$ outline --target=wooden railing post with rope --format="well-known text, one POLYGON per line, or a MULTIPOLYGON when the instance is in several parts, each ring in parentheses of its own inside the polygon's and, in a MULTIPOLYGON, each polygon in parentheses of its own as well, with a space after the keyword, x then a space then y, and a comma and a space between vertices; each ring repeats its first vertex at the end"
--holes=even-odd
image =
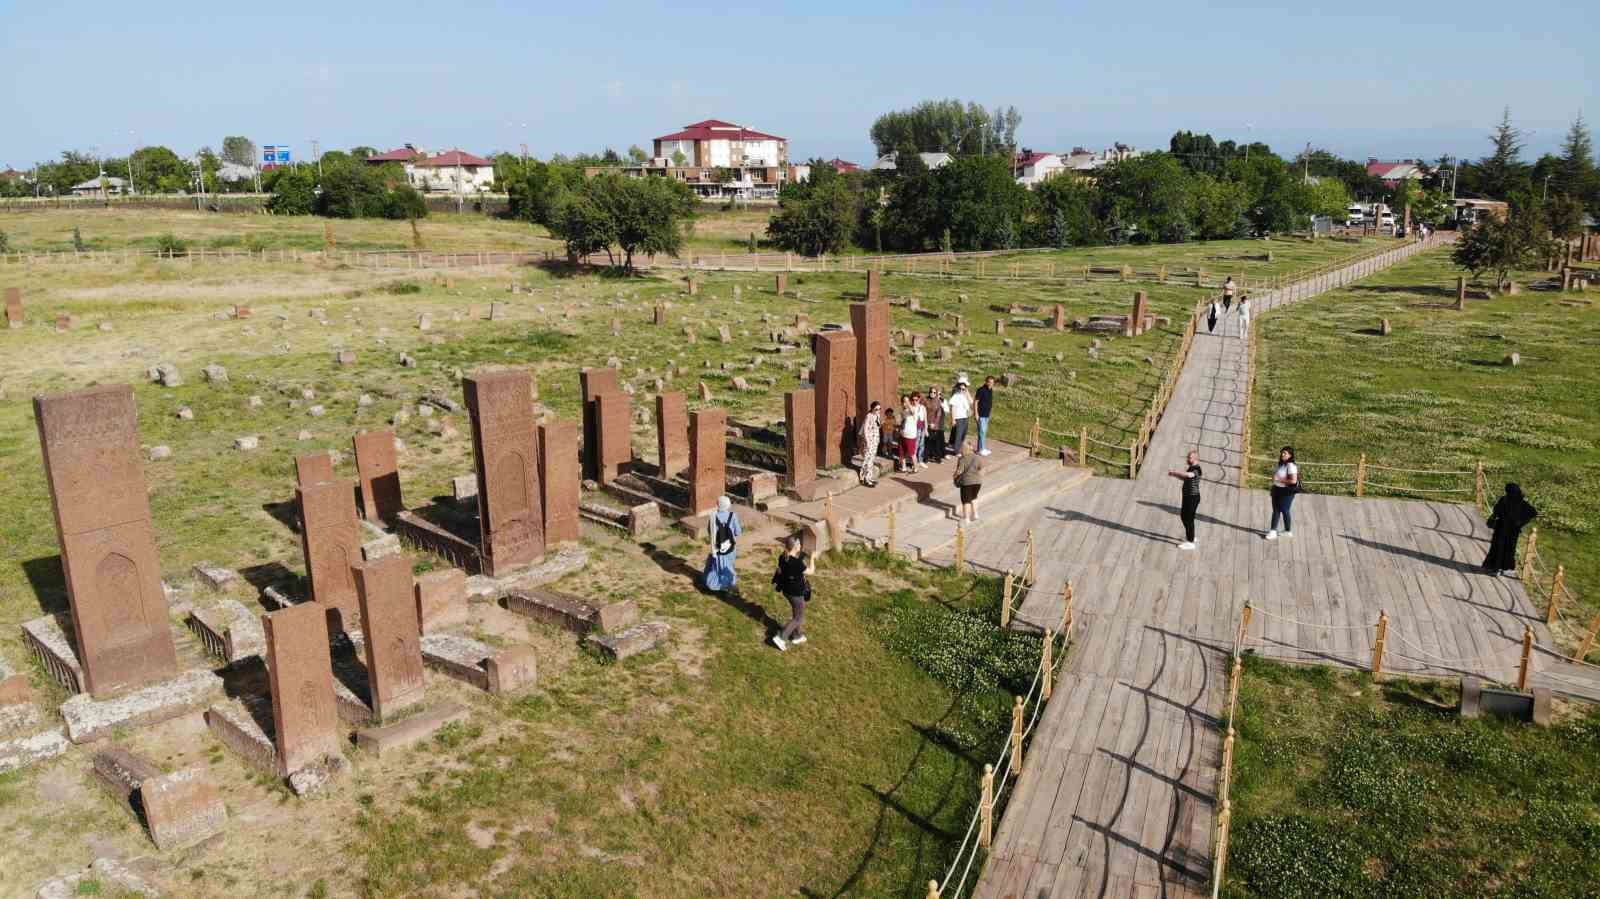
POLYGON ((1375 639, 1371 667, 1371 671, 1374 681, 1381 679, 1384 653, 1389 621, 1386 610, 1380 610, 1380 615, 1375 626, 1375 639))

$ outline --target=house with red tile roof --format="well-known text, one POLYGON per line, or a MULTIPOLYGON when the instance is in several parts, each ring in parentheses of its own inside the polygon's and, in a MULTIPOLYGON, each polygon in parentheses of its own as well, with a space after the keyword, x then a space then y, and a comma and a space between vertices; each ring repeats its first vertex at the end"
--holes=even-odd
POLYGON ((672 178, 687 184, 702 199, 774 199, 784 183, 806 179, 809 169, 789 163, 787 139, 746 126, 714 118, 683 126, 679 131, 653 138, 653 155, 644 164, 588 168, 585 175, 590 177, 603 172, 617 172, 629 177, 655 176, 672 178))
POLYGON ((1425 164, 1420 160, 1404 160, 1388 162, 1369 157, 1366 169, 1368 174, 1382 181, 1386 187, 1394 188, 1401 180, 1421 181, 1427 174, 1425 164))
POLYGON ((411 185, 421 191, 442 191, 452 193, 469 193, 492 189, 494 182, 494 162, 456 148, 445 152, 430 155, 424 149, 407 143, 403 147, 365 158, 367 163, 377 165, 392 163, 401 164, 411 185))
POLYGON ((855 171, 859 171, 861 167, 857 164, 837 158, 827 161, 838 173, 842 174, 855 171))

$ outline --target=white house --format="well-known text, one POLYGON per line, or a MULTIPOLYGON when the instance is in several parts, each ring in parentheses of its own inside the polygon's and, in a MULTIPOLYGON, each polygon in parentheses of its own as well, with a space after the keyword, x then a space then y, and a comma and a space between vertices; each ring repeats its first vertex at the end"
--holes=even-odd
POLYGON ((788 143, 787 139, 721 120, 710 119, 688 125, 678 132, 654 138, 652 157, 658 160, 668 160, 673 166, 700 168, 754 168, 785 167, 788 162, 788 143))
POLYGON ((121 195, 124 191, 125 184, 124 179, 118 177, 98 176, 70 187, 71 194, 82 196, 98 195, 103 192, 110 195, 121 195))
POLYGON ((1040 152, 1025 149, 1014 158, 1013 173, 1018 183, 1030 189, 1047 179, 1067 169, 1066 163, 1061 154, 1040 152))
MULTIPOLYGON (((952 154, 941 152, 923 152, 918 154, 925 166, 931 170, 940 168, 953 160, 952 154)), ((879 157, 869 169, 873 171, 891 171, 896 169, 895 153, 892 152, 879 157)))
POLYGON ((422 191, 442 191, 452 193, 468 193, 490 190, 495 183, 494 162, 458 149, 453 149, 436 155, 417 158, 407 166, 407 174, 413 186, 422 191))

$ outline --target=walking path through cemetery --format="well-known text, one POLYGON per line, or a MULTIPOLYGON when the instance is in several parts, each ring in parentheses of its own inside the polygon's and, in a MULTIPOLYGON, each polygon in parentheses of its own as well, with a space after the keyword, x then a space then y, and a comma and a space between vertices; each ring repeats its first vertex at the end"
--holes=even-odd
MULTIPOLYGON (((1537 674, 1548 666, 1550 635, 1519 581, 1479 572, 1489 532, 1475 508, 1450 503, 1303 494, 1294 505, 1294 537, 1266 541, 1270 504, 1267 491, 1239 489, 1248 364, 1235 313, 1198 336, 1137 480, 1037 481, 980 510, 985 520, 966 535, 966 563, 993 571, 1020 570, 1031 532, 1036 542, 1037 570, 1013 626, 1060 629, 1067 581, 1074 591, 1072 646, 1055 691, 1038 722, 974 896, 997 899, 1069 896, 1194 896, 1210 894, 1221 742, 1218 729, 1241 608, 1248 602, 1255 613, 1244 645, 1261 656, 1368 668, 1380 610, 1388 615, 1385 672, 1447 676, 1473 673, 1501 683, 1516 681, 1526 625, 1536 641, 1533 683, 1561 684, 1537 674), (1167 476, 1194 447, 1205 470, 1196 551, 1180 550, 1179 482, 1167 476)), ((1414 244, 1322 277, 1252 297, 1256 315, 1362 278, 1422 249, 1414 244)), ((942 539, 930 552, 907 542, 931 511, 901 508, 896 545, 938 565, 952 560, 954 540, 942 539)), ((862 536, 881 541, 885 524, 879 519, 854 526, 862 536)), ((924 508, 942 508, 947 488, 919 500, 924 508)), ((947 877, 940 895, 965 893, 947 877)))

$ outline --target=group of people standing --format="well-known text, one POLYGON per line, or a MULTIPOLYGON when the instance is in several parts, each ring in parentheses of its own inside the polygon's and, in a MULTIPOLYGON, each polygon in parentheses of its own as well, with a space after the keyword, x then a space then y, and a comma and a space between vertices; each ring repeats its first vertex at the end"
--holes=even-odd
POLYGON ((901 396, 898 409, 886 409, 881 402, 873 401, 857 428, 857 445, 860 459, 859 478, 866 487, 875 486, 877 474, 876 460, 881 454, 896 459, 896 471, 900 473, 916 472, 962 454, 969 430, 976 429, 976 455, 990 456, 987 435, 993 410, 995 378, 989 375, 976 391, 972 390, 967 375, 961 373, 947 397, 939 385, 931 385, 926 392, 915 391, 901 396))
POLYGON ((1214 332, 1217 325, 1233 308, 1236 294, 1238 298, 1237 323, 1237 336, 1242 339, 1247 337, 1251 318, 1251 310, 1248 294, 1239 292, 1233 279, 1230 275, 1224 282, 1221 300, 1214 299, 1210 302, 1206 319, 1209 331, 1214 332))
MULTIPOLYGON (((1268 540, 1293 537, 1291 509, 1294 497, 1303 491, 1293 448, 1285 445, 1280 449, 1278 465, 1274 472, 1271 494, 1272 513, 1269 528, 1263 536, 1268 540)), ((1197 451, 1192 450, 1186 455, 1185 468, 1170 470, 1168 475, 1182 482, 1181 495, 1180 518, 1185 534, 1185 538, 1178 548, 1192 551, 1197 546, 1195 524, 1201 499, 1202 469, 1197 451)))

